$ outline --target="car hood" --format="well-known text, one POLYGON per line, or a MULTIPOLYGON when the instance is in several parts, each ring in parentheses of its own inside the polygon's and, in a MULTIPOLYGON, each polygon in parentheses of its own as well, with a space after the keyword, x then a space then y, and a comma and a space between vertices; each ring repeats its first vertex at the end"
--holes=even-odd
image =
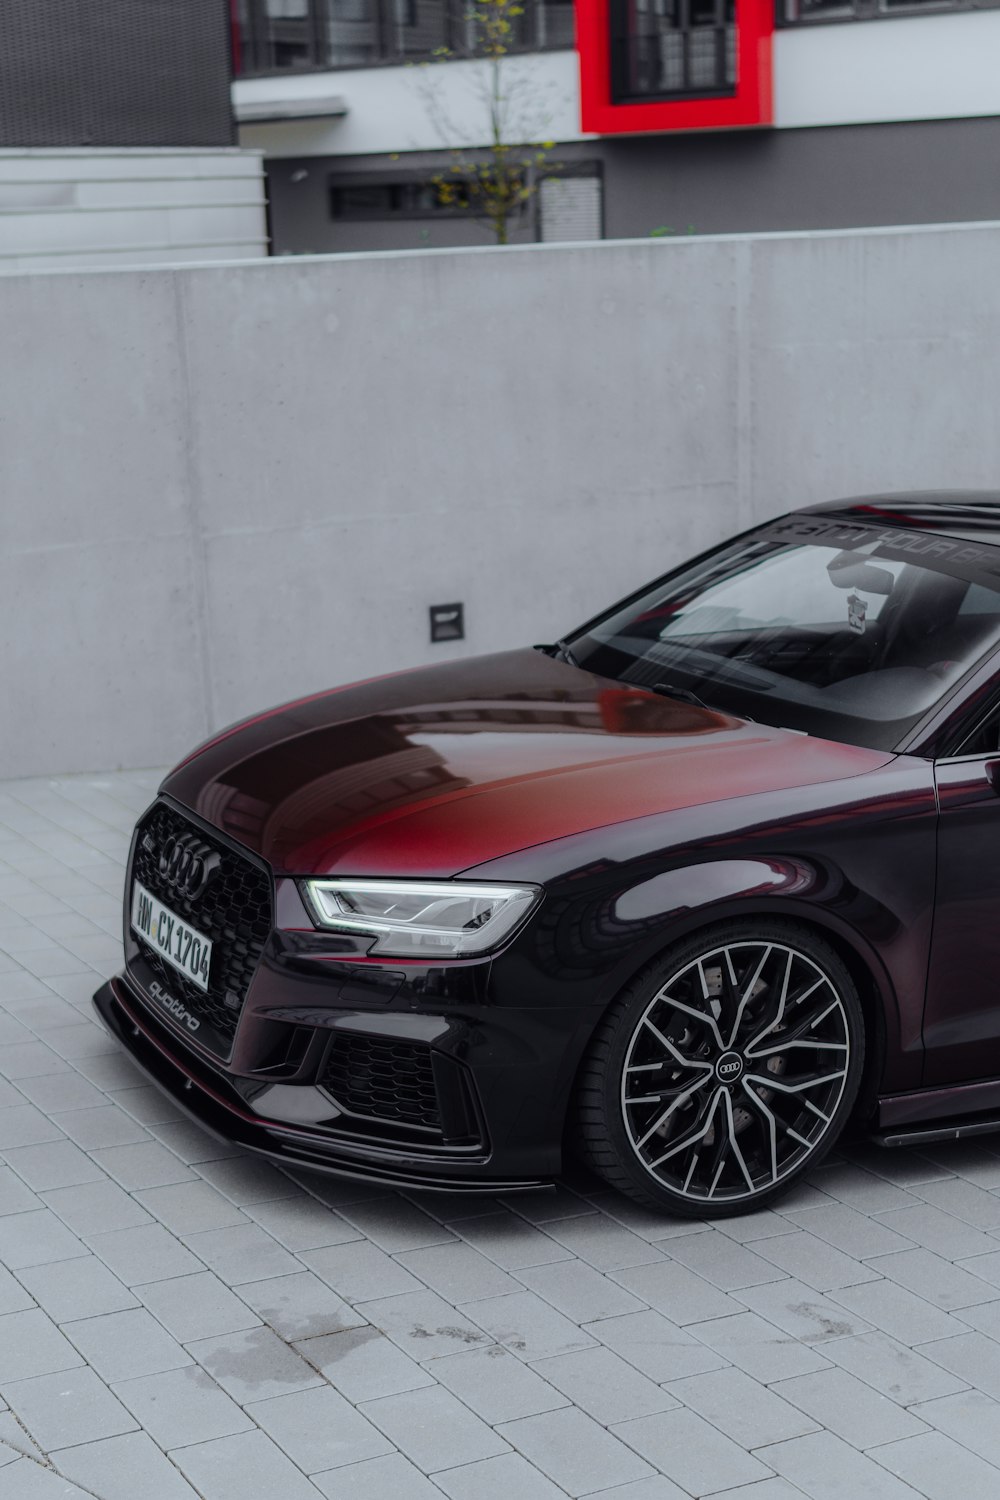
POLYGON ((753 723, 614 682, 528 649, 406 672, 313 696, 245 721, 210 740, 169 775, 162 790, 269 862, 278 874, 415 875, 446 877, 518 850, 629 819, 746 795, 836 780, 870 771, 893 756, 753 723))

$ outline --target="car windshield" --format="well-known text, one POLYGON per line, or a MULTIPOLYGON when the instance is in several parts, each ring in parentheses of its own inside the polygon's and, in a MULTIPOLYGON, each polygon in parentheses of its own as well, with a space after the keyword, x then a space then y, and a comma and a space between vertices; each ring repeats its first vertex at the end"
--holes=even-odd
POLYGON ((832 524, 801 517, 760 529, 681 569, 587 627, 570 642, 574 658, 587 669, 624 682, 698 698, 710 706, 744 717, 874 748, 891 749, 1000 638, 1000 552, 911 533, 832 524))

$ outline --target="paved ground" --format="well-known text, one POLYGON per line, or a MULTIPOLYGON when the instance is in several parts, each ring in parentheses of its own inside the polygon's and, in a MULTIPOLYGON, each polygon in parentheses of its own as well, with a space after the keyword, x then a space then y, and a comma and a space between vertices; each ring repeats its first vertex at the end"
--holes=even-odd
POLYGON ((296 1180, 212 1141, 180 1117, 119 1053, 89 1015, 91 989, 120 963, 120 890, 128 833, 157 778, 120 774, 0 784, 0 1500, 95 1496, 103 1500, 441 1500, 547 1500, 598 1494, 606 1500, 678 1500, 706 1494, 731 1500, 904 1500, 996 1500, 1000 1493, 1000 1140, 904 1154, 862 1150, 821 1170, 776 1212, 712 1225, 657 1219, 583 1178, 550 1195, 473 1200, 400 1195, 317 1178, 296 1180))

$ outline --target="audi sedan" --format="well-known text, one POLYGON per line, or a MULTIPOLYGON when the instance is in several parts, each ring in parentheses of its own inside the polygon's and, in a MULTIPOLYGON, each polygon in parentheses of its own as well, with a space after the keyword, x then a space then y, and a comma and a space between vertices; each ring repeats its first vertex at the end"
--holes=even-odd
POLYGON ((402 1186, 492 1191, 547 1186, 574 1152, 610 1183, 644 1204, 681 1215, 717 1217, 763 1207, 819 1162, 849 1125, 888 1146, 1000 1129, 1000 495, 920 494, 848 500, 786 515, 673 570, 555 643, 462 660, 327 691, 243 721, 209 740, 172 771, 134 832, 125 891, 125 969, 94 997, 102 1021, 152 1079, 204 1127, 278 1162, 402 1186))

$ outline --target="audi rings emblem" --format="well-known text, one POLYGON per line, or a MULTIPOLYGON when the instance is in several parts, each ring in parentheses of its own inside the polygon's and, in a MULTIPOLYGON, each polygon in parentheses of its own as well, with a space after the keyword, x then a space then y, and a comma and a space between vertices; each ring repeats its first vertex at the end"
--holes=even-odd
POLYGON ((171 889, 191 900, 197 899, 204 891, 216 872, 221 862, 220 854, 198 839, 194 834, 186 833, 168 837, 159 853, 158 866, 161 877, 171 889))

